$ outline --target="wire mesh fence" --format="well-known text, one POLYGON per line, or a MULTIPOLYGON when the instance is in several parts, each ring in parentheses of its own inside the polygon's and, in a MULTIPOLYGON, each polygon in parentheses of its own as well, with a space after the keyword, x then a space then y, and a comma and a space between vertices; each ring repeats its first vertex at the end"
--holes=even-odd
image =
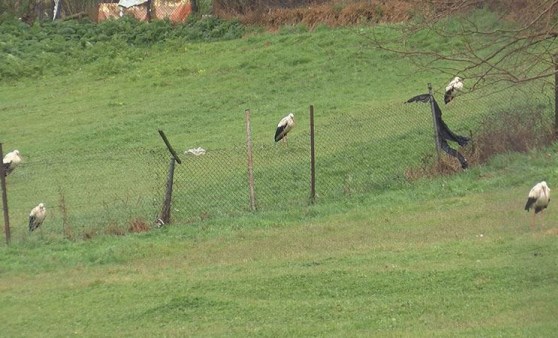
POLYGON ((16 239, 25 237, 29 213, 33 207, 42 202, 47 207, 46 232, 58 237, 75 238, 94 235, 101 232, 110 231, 122 233, 128 229, 134 220, 148 221, 156 218, 161 196, 157 191, 160 189, 158 179, 164 168, 156 152, 143 149, 121 151, 114 149, 110 151, 97 152, 81 151, 45 154, 41 153, 31 154, 22 152, 23 163, 12 173, 7 178, 10 224, 16 239))
MULTIPOLYGON (((25 161, 7 179, 10 217, 14 239, 26 238, 29 211, 40 202, 47 204, 48 215, 42 230, 50 235, 71 238, 92 236, 99 232, 126 233, 137 223, 153 226, 161 212, 169 166, 170 155, 163 143, 158 149, 69 150, 62 153, 28 153, 19 148, 25 161)), ((416 169, 436 160, 436 149, 430 105, 425 103, 405 103, 407 97, 399 101, 347 113, 329 113, 315 106, 316 203, 341 200, 356 195, 393 189, 404 189, 412 185, 416 169)), ((181 154, 182 164, 175 166, 171 218, 174 223, 186 223, 217 217, 235 217, 250 212, 250 202, 246 144, 240 143, 229 147, 210 149, 200 156, 181 154)), ((253 161, 256 203, 258 211, 289 210, 310 205, 310 119, 303 110, 295 114, 296 126, 288 136, 288 142, 272 142, 277 121, 269 121, 269 129, 254 128, 253 132, 253 161)), ((554 87, 534 83, 490 92, 475 92, 459 97, 447 105, 440 104, 445 122, 456 133, 473 137, 467 148, 479 146, 475 142, 495 130, 497 124, 485 126, 486 116, 500 112, 510 112, 530 119, 537 113, 540 120, 539 127, 551 134, 554 118, 554 87)), ((458 160, 442 152, 440 156, 460 169, 458 160)), ((451 145, 468 156, 473 152, 451 145)), ((428 91, 411 93, 408 98, 428 91)), ((442 93, 433 95, 440 102, 442 93)), ((504 129, 513 128, 508 121, 504 129)), ((520 134, 519 138, 528 138, 528 134, 520 134)), ((496 134, 500 139, 510 136, 496 134)))

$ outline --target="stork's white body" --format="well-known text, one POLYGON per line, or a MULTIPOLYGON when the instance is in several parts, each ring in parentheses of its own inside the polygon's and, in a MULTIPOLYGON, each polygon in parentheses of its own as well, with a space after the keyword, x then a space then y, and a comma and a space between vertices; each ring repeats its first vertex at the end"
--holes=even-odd
POLYGON ((288 115, 281 119, 277 126, 276 132, 275 135, 275 142, 277 142, 285 138, 285 141, 287 135, 294 126, 295 124, 294 118, 294 114, 293 113, 289 113, 288 115))
POLYGON ((529 193, 527 202, 525 206, 525 210, 528 211, 532 208, 534 209, 533 217, 531 225, 533 228, 535 225, 535 214, 541 212, 541 219, 543 214, 542 215, 543 210, 547 208, 550 201, 550 189, 545 181, 543 181, 538 183, 531 189, 529 193))
POLYGON ((43 203, 40 203, 40 204, 33 208, 30 213, 29 218, 29 231, 31 232, 38 228, 43 222, 46 216, 46 208, 43 203))
POLYGON ((12 172, 21 162, 20 152, 17 150, 13 150, 13 151, 6 154, 3 159, 3 163, 6 176, 12 172))
POLYGON ((462 90, 463 88, 463 79, 459 77, 455 77, 446 87, 445 91, 444 100, 445 104, 449 103, 455 96, 457 92, 462 90))

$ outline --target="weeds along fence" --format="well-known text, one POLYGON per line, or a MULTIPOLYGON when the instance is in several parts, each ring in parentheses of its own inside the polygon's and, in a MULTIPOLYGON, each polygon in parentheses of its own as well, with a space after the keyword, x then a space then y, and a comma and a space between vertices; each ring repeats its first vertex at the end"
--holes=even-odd
POLYGON ((113 149, 109 151, 96 152, 75 150, 52 153, 41 153, 31 154, 22 152, 23 163, 12 173, 6 179, 8 195, 10 222, 13 240, 25 238, 30 210, 39 203, 45 203, 47 210, 47 218, 39 233, 44 232, 56 237, 63 237, 71 239, 92 237, 100 233, 123 234, 130 230, 142 230, 130 228, 150 224, 156 219, 161 203, 161 197, 158 191, 164 169, 162 153, 144 149, 113 149))
MULTIPOLYGON (((10 221, 14 240, 27 238, 28 213, 40 201, 46 204, 49 216, 38 233, 56 237, 87 238, 100 233, 120 234, 152 227, 161 213, 169 165, 170 155, 162 141, 161 146, 151 149, 69 150, 57 153, 29 153, 20 148, 24 161, 7 179, 10 221)), ((438 166, 430 105, 426 103, 404 103, 408 98, 429 91, 425 89, 409 94, 400 101, 383 105, 363 106, 360 111, 344 112, 331 112, 315 107, 316 203, 341 200, 357 195, 394 189, 408 190, 414 180, 437 173, 432 171, 438 166)), ((485 92, 479 91, 460 96, 447 105, 443 105, 443 95, 438 88, 433 95, 441 107, 444 121, 454 133, 472 137, 472 142, 464 148, 449 144, 465 155, 472 166, 481 163, 487 152, 524 151, 548 144, 553 140, 554 102, 554 87, 538 83, 485 92)), ((185 154, 185 149, 174 144, 183 162, 175 166, 171 218, 173 222, 183 224, 219 217, 236 217, 250 212, 246 136, 239 133, 237 142, 232 146, 205 149, 206 153, 198 156, 185 154)), ((280 116, 273 120, 253 109, 251 136, 253 147, 253 165, 254 187, 257 210, 285 212, 310 205, 310 124, 307 106, 294 112, 296 125, 288 136, 288 142, 273 142, 273 135, 280 116)), ((440 158, 451 171, 462 171, 457 160, 441 151, 440 158)), ((236 118, 240 125, 245 118, 236 118)))

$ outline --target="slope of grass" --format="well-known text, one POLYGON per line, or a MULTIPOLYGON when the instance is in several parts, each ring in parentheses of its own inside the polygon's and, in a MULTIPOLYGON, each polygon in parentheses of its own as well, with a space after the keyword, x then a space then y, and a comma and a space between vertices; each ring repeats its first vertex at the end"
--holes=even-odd
MULTIPOLYGON (((522 155, 511 154, 493 159, 488 166, 475 167, 458 175, 404 184, 374 181, 373 176, 420 158, 431 137, 427 106, 401 106, 408 97, 425 92, 426 81, 441 89, 447 80, 436 74, 418 73, 402 60, 370 48, 362 28, 253 34, 237 40, 200 43, 174 41, 143 47, 116 44, 107 57, 75 67, 73 63, 60 77, 49 74, 0 84, 0 133, 5 149, 19 148, 27 162, 8 180, 15 238, 11 246, 0 246, 0 305, 4 315, 0 330, 5 336, 100 336, 189 335, 338 336, 401 335, 550 336, 557 330, 556 218, 550 205, 543 228, 529 229, 529 216, 522 209, 529 188, 544 178, 552 187, 558 175, 556 146, 522 155), (63 219, 60 197, 65 196, 73 227, 123 222, 141 208, 149 209, 142 215, 156 213, 167 162, 166 154, 149 155, 162 145, 155 130, 164 129, 179 152, 200 145, 212 150, 195 164, 179 166, 174 208, 181 209, 192 202, 191 191, 201 191, 212 209, 231 202, 232 211, 206 215, 175 210, 179 222, 147 233, 68 240, 60 235, 63 219), (335 185, 316 205, 303 204, 296 186, 307 184, 302 178, 285 185, 273 178, 300 178, 307 174, 297 153, 307 151, 300 140, 307 138, 308 119, 303 116, 309 104, 315 104, 318 120, 319 180, 335 185), (251 108, 253 137, 259 164, 256 176, 277 197, 259 196, 266 207, 252 214, 235 207, 235 192, 246 188, 237 182, 244 174, 244 109, 251 108), (288 111, 294 111, 299 125, 288 149, 269 146, 276 122, 288 111), (30 235, 24 229, 28 206, 36 198, 46 198, 50 213, 42 229, 30 235), (220 156, 227 161, 214 161, 212 156, 220 156)), ((478 100, 474 94, 459 98, 466 104, 443 107, 445 120, 462 131, 474 125, 474 120, 499 100, 478 100)))
MULTIPOLYGON (((215 195, 229 195, 235 201, 247 200, 242 184, 221 188, 226 177, 245 177, 244 139, 244 109, 251 108, 253 141, 256 145, 257 157, 259 182, 266 182, 268 173, 276 180, 284 160, 268 163, 267 159, 277 155, 277 149, 272 149, 272 135, 278 119, 291 110, 297 115, 297 133, 293 133, 292 144, 307 142, 308 119, 306 114, 309 104, 315 104, 319 124, 317 148, 324 164, 329 162, 326 157, 347 148, 344 125, 339 125, 339 114, 354 114, 355 121, 362 120, 376 128, 375 118, 384 112, 371 110, 380 102, 401 101, 400 90, 405 87, 414 95, 416 88, 407 78, 412 71, 397 59, 367 48, 367 42, 358 29, 331 30, 323 29, 316 32, 253 35, 240 39, 202 44, 174 41, 141 47, 117 43, 106 52, 106 57, 85 63, 78 69, 73 63, 56 65, 64 75, 51 75, 0 84, 0 109, 4 123, 0 124, 0 133, 6 151, 16 148, 23 154, 27 166, 20 175, 9 179, 12 186, 25 187, 9 192, 16 228, 22 228, 30 205, 36 198, 52 207, 58 206, 63 191, 74 223, 106 222, 106 216, 93 218, 88 204, 99 211, 112 198, 103 185, 113 186, 116 193, 142 194, 142 200, 160 200, 160 191, 151 188, 154 183, 163 184, 166 159, 155 168, 143 161, 143 150, 162 149, 157 129, 163 129, 179 152, 198 145, 210 150, 209 154, 236 154, 236 158, 217 157, 206 166, 199 162, 201 175, 192 177, 195 183, 188 182, 195 165, 179 167, 177 183, 190 188, 201 186, 194 191, 209 191, 220 185, 215 195), (114 68, 120 58, 141 60, 114 68), (90 197, 78 195, 86 191, 94 194, 90 197), (223 167, 236 172, 222 172, 223 167)), ((290 160, 292 168, 309 168, 300 161, 307 161, 304 148, 290 160)), ((208 211, 180 206, 187 218, 208 211)), ((141 215, 151 221, 159 210, 146 201, 149 210, 141 215)), ((337 172, 324 170, 323 182, 336 181, 337 172)), ((261 206, 277 205, 277 199, 265 197, 262 191, 261 206)), ((52 218, 53 228, 61 228, 61 215, 52 218)), ((297 200, 306 201, 308 194, 305 190, 301 199, 300 189, 295 189, 297 200)), ((371 142, 363 137, 368 131, 360 127, 358 141, 371 142)), ((91 56, 99 56, 100 51, 92 47, 91 56)), ((333 164, 346 165, 348 161, 334 160, 333 164)), ((198 199, 215 199, 209 194, 198 199)), ((349 155, 361 153, 356 147, 349 155)), ((240 208, 236 202, 229 209, 240 208)))
POLYGON ((557 311, 556 220, 551 206, 545 218, 545 227, 528 228, 529 217, 522 209, 528 185, 524 178, 546 176, 550 182, 558 175, 554 168, 558 162, 554 147, 542 153, 499 158, 488 166, 476 168, 466 174, 421 182, 412 190, 400 190, 365 196, 342 203, 319 205, 281 215, 271 212, 230 219, 198 222, 187 226, 176 225, 146 234, 121 237, 101 237, 95 241, 75 242, 57 240, 49 243, 34 237, 19 245, 1 248, 0 297, 6 316, 1 326, 6 335, 200 335, 221 336, 240 335, 420 335, 462 335, 550 336, 557 329, 554 315, 557 311), (526 159, 538 166, 526 164, 526 159))

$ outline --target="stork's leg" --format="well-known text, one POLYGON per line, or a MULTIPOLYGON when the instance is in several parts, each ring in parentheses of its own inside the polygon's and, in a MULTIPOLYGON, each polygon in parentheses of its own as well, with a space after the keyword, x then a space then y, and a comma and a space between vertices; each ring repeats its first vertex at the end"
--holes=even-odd
POLYGON ((544 228, 544 215, 543 211, 545 210, 541 210, 541 228, 544 228))
POLYGON ((288 148, 288 143, 287 136, 286 134, 282 139, 282 141, 288 148))
POLYGON ((533 211, 533 215, 531 223, 531 228, 534 229, 535 225, 535 217, 536 213, 534 212, 533 211))

